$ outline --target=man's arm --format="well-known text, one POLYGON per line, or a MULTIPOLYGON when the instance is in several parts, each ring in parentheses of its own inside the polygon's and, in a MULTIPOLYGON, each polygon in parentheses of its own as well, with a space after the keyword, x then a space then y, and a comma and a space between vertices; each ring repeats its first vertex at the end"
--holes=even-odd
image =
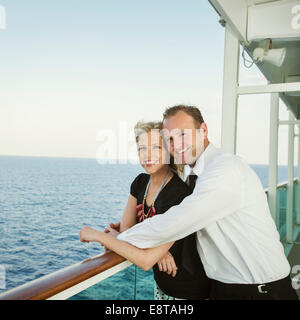
MULTIPOLYGON (((115 238, 115 236, 118 232, 112 229, 110 233, 101 232, 101 231, 85 226, 80 232, 80 240, 83 242, 99 242, 106 247, 127 259, 141 268, 146 271, 153 267, 153 265, 163 257, 167 253, 169 249, 173 244, 173 242, 168 243, 155 248, 143 249, 138 248, 126 242, 121 241, 115 238)), ((175 276, 176 272, 172 274, 175 276)))
POLYGON ((171 207, 168 211, 161 215, 157 215, 138 224, 127 230, 118 236, 119 240, 126 241, 140 248, 151 248, 156 246, 183 238, 190 234, 200 230, 215 221, 235 212, 242 205, 243 193, 240 176, 232 161, 225 160, 225 162, 221 162, 207 169, 198 179, 193 194, 185 198, 179 205, 171 207))

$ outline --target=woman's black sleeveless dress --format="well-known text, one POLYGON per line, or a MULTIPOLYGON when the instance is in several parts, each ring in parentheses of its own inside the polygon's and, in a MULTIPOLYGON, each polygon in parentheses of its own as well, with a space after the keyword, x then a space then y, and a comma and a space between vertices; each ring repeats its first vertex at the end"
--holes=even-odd
MULTIPOLYGON (((153 268, 154 278, 159 288, 166 294, 173 297, 181 299, 190 299, 194 300, 203 299, 207 299, 209 295, 210 285, 210 280, 206 275, 196 247, 196 241, 192 242, 194 244, 194 248, 190 248, 191 256, 193 263, 199 271, 197 274, 191 274, 183 267, 182 258, 182 253, 184 239, 177 240, 169 250, 173 257, 178 268, 176 276, 173 277, 165 272, 159 271, 157 263, 153 268)), ((174 173, 172 178, 161 191, 154 203, 156 214, 162 214, 167 211, 170 207, 180 204, 185 197, 190 195, 191 192, 187 184, 174 173)), ((137 176, 132 183, 130 188, 130 192, 137 200, 137 205, 142 203, 147 184, 150 178, 150 175, 143 173, 137 176)), ((148 212, 147 204, 145 204, 145 212, 148 212)), ((137 223, 139 223, 138 218, 137 219, 137 223)))

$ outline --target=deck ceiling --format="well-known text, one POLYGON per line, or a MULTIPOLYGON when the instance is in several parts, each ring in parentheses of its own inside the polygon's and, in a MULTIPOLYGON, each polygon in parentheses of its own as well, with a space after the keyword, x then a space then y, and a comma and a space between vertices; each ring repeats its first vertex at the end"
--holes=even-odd
MULTIPOLYGON (((240 41, 244 45, 247 52, 252 57, 253 50, 257 47, 264 47, 265 39, 269 38, 272 39, 272 48, 286 48, 287 52, 285 60, 283 64, 280 68, 266 62, 262 62, 256 63, 258 67, 270 83, 295 82, 300 82, 300 27, 296 28, 291 23, 293 17, 300 24, 300 0, 238 0, 208 0, 219 14, 222 19, 229 25, 240 41), (299 6, 299 19, 296 11, 293 15, 292 8, 299 6)), ((282 93, 280 96, 287 106, 294 114, 297 119, 300 119, 300 92, 287 93, 289 94, 282 93)))
POLYGON ((279 0, 250 0, 246 1, 250 4, 252 3, 257 4, 262 4, 270 2, 281 1, 279 0))

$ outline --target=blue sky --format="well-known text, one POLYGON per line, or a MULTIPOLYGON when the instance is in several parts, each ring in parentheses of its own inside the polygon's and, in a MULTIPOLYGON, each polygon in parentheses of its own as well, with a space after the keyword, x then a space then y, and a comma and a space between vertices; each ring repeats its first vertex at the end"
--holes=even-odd
MULTIPOLYGON (((219 18, 207 0, 126 1, 122 0, 62 0, 44 1, 36 0, 16 1, 0 0, 0 4, 6 7, 7 29, 0 31, 0 98, 0 154, 79 157, 94 158, 98 147, 96 139, 97 133, 104 128, 116 130, 120 121, 126 120, 131 128, 137 120, 160 120, 162 113, 167 106, 182 103, 197 105, 201 110, 208 124, 211 140, 218 146, 220 142, 221 108, 223 65, 224 30, 218 22, 219 18)), ((267 162, 265 147, 261 142, 256 149, 249 145, 266 134, 263 115, 259 133, 250 136, 247 128, 240 127, 240 137, 244 140, 239 150, 251 162, 262 163, 267 162)), ((250 111, 240 114, 242 123, 252 113, 253 97, 244 102, 250 111)), ((258 79, 257 71, 253 70, 244 79, 258 79)), ((254 104, 267 104, 268 98, 255 98, 254 104)))

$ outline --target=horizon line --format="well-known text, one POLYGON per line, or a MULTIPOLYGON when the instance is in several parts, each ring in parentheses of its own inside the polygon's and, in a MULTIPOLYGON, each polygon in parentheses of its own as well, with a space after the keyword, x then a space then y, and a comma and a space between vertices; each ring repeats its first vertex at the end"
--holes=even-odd
MULTIPOLYGON (((67 156, 54 156, 26 155, 22 155, 4 154, 0 154, 0 158, 1 156, 8 157, 19 157, 38 158, 49 158, 68 159, 80 159, 93 160, 98 161, 96 157, 95 158, 87 157, 79 157, 73 156, 75 157, 67 156)), ((119 165, 126 164, 139 164, 139 161, 134 159, 128 159, 110 158, 99 158, 99 160, 123 162, 122 161, 128 160, 128 163, 113 163, 116 164, 121 164, 119 165), (137 163, 132 163, 132 162, 136 162, 137 163)), ((249 165, 264 165, 269 166, 269 164, 267 163, 250 163, 248 162, 249 165)), ((278 164, 278 166, 281 166, 288 167, 288 165, 282 164, 278 164)), ((294 165, 294 168, 297 168, 297 165, 294 165)), ((106 163, 109 164, 111 163, 106 163)))

